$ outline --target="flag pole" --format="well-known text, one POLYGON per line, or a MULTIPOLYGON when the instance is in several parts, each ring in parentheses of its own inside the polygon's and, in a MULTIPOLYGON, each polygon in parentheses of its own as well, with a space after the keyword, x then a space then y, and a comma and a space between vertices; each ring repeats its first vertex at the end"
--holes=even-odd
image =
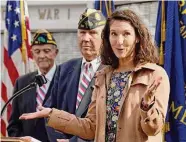
POLYGON ((162 0, 162 6, 161 19, 162 23, 161 21, 161 36, 160 51, 159 52, 160 56, 159 54, 160 59, 159 60, 159 64, 162 65, 164 64, 164 44, 166 36, 165 38, 166 34, 166 32, 165 27, 166 29, 165 24, 165 5, 164 0, 162 0))
MULTIPOLYGON (((164 0, 162 0, 161 11, 161 40, 160 44, 159 57, 159 65, 164 65, 164 45, 166 32, 165 27, 165 5, 164 0)), ((162 142, 166 142, 165 139, 165 133, 169 130, 169 126, 170 127, 168 123, 165 123, 163 127, 163 128, 162 132, 163 130, 162 136, 163 134, 162 138, 162 142)))
POLYGON ((20 5, 21 19, 20 18, 21 22, 21 26, 22 40, 22 49, 21 47, 22 54, 22 58, 25 64, 26 64, 26 57, 27 53, 25 41, 26 37, 26 27, 25 23, 24 8, 24 1, 22 0, 20 0, 20 5))
POLYGON ((20 18, 21 23, 21 27, 22 39, 22 45, 21 50, 22 58, 25 68, 24 66, 25 72, 26 74, 27 70, 27 49, 25 41, 26 39, 26 29, 25 20, 25 16, 24 12, 25 14, 24 4, 24 0, 20 0, 20 6, 21 18, 20 16, 21 20, 20 18))

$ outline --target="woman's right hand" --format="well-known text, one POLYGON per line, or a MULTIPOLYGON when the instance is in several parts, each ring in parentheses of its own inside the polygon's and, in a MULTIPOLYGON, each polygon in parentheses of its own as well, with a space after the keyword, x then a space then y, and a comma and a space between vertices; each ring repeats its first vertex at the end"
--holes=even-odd
POLYGON ((155 96, 154 96, 157 89, 161 83, 162 79, 162 77, 157 77, 149 87, 145 93, 143 99, 145 100, 143 100, 145 104, 147 104, 151 103, 154 99, 155 96))
POLYGON ((51 108, 47 108, 40 106, 38 107, 39 111, 37 112, 29 113, 25 113, 20 116, 19 119, 27 120, 28 119, 41 118, 48 117, 52 110, 51 108))

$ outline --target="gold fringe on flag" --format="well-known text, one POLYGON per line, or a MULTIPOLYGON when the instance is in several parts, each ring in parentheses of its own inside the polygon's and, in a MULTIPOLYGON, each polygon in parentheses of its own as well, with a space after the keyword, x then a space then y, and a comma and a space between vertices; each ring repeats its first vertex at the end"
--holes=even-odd
POLYGON ((170 123, 169 122, 165 122, 163 129, 163 138, 162 142, 166 142, 165 139, 165 133, 170 131, 170 123))
POLYGON ((112 3, 113 2, 109 1, 109 17, 112 13, 112 3))
MULTIPOLYGON (((107 16, 109 17, 112 13, 112 2, 109 0, 110 1, 104 0, 105 5, 106 9, 107 16), (108 3, 107 4, 107 2, 108 2, 108 3)), ((102 0, 100 0, 100 11, 102 11, 102 0)))
POLYGON ((106 9, 107 15, 108 18, 110 16, 109 9, 108 5, 106 0, 105 1, 104 0, 106 9))
POLYGON ((22 48, 21 46, 22 59, 24 62, 25 64, 27 60, 27 50, 25 41, 26 39, 26 28, 25 21, 24 6, 24 0, 20 0, 20 10, 21 18, 20 16, 21 20, 21 26, 22 40, 22 48))
POLYGON ((162 65, 164 64, 164 44, 166 37, 166 32, 165 17, 165 5, 164 0, 162 0, 162 5, 161 20, 161 36, 160 51, 159 50, 160 55, 159 64, 162 65))

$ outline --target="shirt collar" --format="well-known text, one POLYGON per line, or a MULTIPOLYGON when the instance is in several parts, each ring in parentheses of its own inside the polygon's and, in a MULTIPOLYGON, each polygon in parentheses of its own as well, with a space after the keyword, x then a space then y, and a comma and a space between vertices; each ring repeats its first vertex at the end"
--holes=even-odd
POLYGON ((87 62, 85 58, 83 57, 82 61, 81 68, 83 68, 83 65, 86 63, 91 63, 93 68, 93 71, 96 72, 97 71, 97 67, 100 65, 101 61, 100 57, 95 58, 95 59, 90 62, 87 62))
MULTIPOLYGON (((56 64, 54 62, 54 64, 47 74, 45 76, 48 82, 49 80, 51 82, 53 78, 56 68, 56 64)), ((40 70, 38 70, 38 74, 41 75, 42 74, 40 70)))

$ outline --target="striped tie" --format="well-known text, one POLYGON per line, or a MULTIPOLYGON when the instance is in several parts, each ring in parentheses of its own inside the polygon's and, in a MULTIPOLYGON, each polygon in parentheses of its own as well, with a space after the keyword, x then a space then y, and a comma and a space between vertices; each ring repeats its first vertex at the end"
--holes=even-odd
POLYGON ((84 94, 87 88, 88 87, 91 80, 93 76, 92 73, 92 67, 91 63, 85 63, 84 65, 84 69, 81 81, 79 85, 78 93, 77 95, 76 110, 77 110, 80 104, 82 99, 83 99, 84 94))
POLYGON ((44 86, 38 87, 37 92, 36 102, 37 102, 36 110, 39 111, 38 108, 38 106, 42 106, 42 104, 45 98, 46 92, 46 84, 42 85, 44 86))

